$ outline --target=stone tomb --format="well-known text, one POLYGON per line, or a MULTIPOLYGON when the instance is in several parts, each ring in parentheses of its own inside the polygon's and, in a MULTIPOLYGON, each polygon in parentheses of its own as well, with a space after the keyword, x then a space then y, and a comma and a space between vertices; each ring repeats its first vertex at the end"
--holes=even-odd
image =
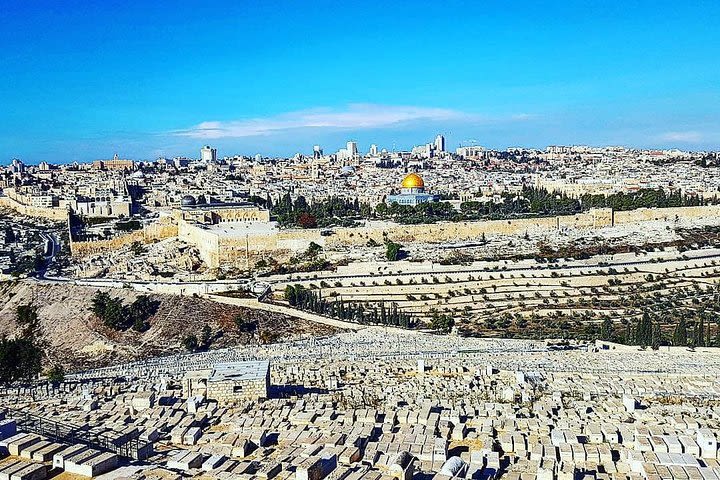
POLYGON ((270 365, 268 360, 257 361, 235 362, 217 364, 211 369, 187 372, 183 380, 183 393, 187 398, 199 396, 214 400, 222 404, 231 404, 249 400, 256 401, 267 397, 270 383, 270 365))

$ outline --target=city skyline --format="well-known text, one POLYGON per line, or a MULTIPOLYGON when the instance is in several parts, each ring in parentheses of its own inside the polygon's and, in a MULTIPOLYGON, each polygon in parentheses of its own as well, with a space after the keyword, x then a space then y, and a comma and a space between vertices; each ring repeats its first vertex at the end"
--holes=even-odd
POLYGON ((350 137, 362 145, 409 148, 419 140, 444 133, 450 150, 471 139, 489 148, 516 146, 539 147, 556 144, 625 145, 629 147, 713 150, 720 148, 720 97, 715 81, 720 69, 711 59, 720 53, 715 31, 720 8, 716 3, 631 2, 596 5, 591 2, 533 4, 523 1, 511 9, 497 3, 470 5, 459 2, 368 5, 348 3, 335 10, 321 2, 295 9, 283 2, 237 6, 230 2, 143 5, 139 2, 109 3, 94 6, 52 2, 13 5, 0 20, 0 36, 10 68, 0 81, 0 94, 6 107, 0 117, 0 159, 3 164, 18 156, 29 163, 87 161, 121 152, 128 157, 142 159, 188 154, 209 141, 222 152, 283 156, 309 151, 314 143, 338 148, 350 137))

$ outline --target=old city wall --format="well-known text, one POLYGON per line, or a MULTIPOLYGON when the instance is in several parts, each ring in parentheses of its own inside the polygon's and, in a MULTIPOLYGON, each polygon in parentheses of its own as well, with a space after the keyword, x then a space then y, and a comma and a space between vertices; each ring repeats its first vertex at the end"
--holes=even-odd
POLYGON ((70 246, 72 255, 78 257, 112 251, 127 245, 137 242, 144 244, 152 243, 161 240, 178 236, 178 226, 170 221, 161 221, 147 226, 141 229, 106 240, 90 241, 71 241, 70 246))
POLYGON ((63 208, 48 208, 36 207, 22 204, 11 198, 3 195, 0 199, 0 206, 9 208, 23 215, 39 218, 43 218, 55 221, 66 221, 68 217, 68 211, 63 208))
POLYGON ((515 235, 566 228, 595 228, 657 220, 671 221, 678 218, 720 217, 720 206, 703 206, 660 209, 641 209, 629 211, 613 212, 609 209, 597 209, 575 215, 505 220, 446 223, 423 225, 402 225, 376 222, 368 226, 357 228, 336 228, 330 236, 322 236, 319 229, 305 230, 282 230, 271 233, 231 236, 224 236, 213 230, 193 223, 180 220, 177 225, 152 224, 141 231, 134 232, 109 240, 93 242, 72 242, 73 255, 83 255, 109 251, 134 242, 148 243, 175 236, 198 248, 201 258, 209 268, 217 268, 222 265, 235 265, 243 267, 248 264, 252 265, 261 258, 273 258, 281 262, 292 255, 305 250, 313 242, 328 248, 343 248, 365 245, 371 240, 382 244, 386 238, 399 242, 423 242, 434 243, 452 241, 471 241, 479 239, 482 235, 497 234, 515 235))
POLYGON ((688 219, 706 217, 720 217, 720 205, 649 209, 641 209, 614 212, 610 209, 597 209, 575 215, 507 220, 498 220, 471 222, 441 223, 426 225, 403 225, 387 224, 358 228, 340 228, 334 230, 334 234, 321 243, 329 247, 364 245, 370 240, 381 243, 387 238, 394 241, 413 241, 434 243, 449 241, 470 241, 488 234, 522 235, 526 232, 554 230, 560 228, 595 228, 657 220, 672 221, 676 218, 688 219))
POLYGON ((425 225, 405 225, 385 224, 381 226, 375 226, 356 228, 336 229, 334 234, 325 240, 325 244, 330 247, 363 245, 372 240, 381 244, 385 238, 400 242, 416 241, 434 243, 446 241, 465 241, 476 240, 484 234, 496 234, 521 235, 527 232, 554 229, 558 227, 558 217, 544 217, 530 219, 481 221, 477 222, 447 222, 425 225))
POLYGON ((673 208, 651 209, 644 208, 626 211, 618 211, 614 212, 615 224, 617 225, 656 220, 674 221, 676 217, 680 219, 688 219, 706 217, 720 217, 720 205, 710 205, 706 206, 682 207, 673 208))
POLYGON ((305 251, 313 241, 322 246, 323 238, 318 230, 283 230, 270 234, 259 234, 236 237, 223 237, 219 239, 219 250, 217 256, 219 265, 243 264, 250 263, 251 265, 263 258, 272 258, 281 262, 286 260, 295 253, 305 251))
POLYGON ((264 257, 272 257, 280 261, 290 256, 294 252, 305 250, 313 242, 320 244, 323 238, 318 230, 284 230, 272 233, 229 236, 224 236, 213 230, 204 226, 180 220, 178 230, 178 235, 180 239, 197 247, 201 258, 209 268, 217 268, 221 265, 233 265, 244 266, 248 261, 252 263, 264 257))
POLYGON ((194 245, 198 248, 200 257, 209 268, 217 268, 219 261, 218 257, 219 253, 219 238, 217 235, 200 225, 186 222, 182 220, 178 222, 178 238, 187 243, 194 245))
POLYGON ((611 208, 604 208, 600 209, 591 209, 590 211, 574 215, 558 216, 557 219, 557 224, 558 228, 601 228, 614 225, 614 214, 611 208))

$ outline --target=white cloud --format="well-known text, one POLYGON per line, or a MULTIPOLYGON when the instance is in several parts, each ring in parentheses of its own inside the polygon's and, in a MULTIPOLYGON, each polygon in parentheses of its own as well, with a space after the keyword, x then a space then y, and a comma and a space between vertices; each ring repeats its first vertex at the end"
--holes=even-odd
POLYGON ((694 131, 675 131, 673 132, 667 132, 659 136, 658 139, 663 141, 672 142, 676 142, 695 143, 703 141, 703 136, 700 132, 694 131))
POLYGON ((518 113, 520 114, 515 114, 510 116, 510 120, 515 121, 528 121, 535 120, 541 118, 541 116, 537 114, 529 113, 518 113))
POLYGON ((370 104, 352 104, 343 109, 318 108, 287 113, 273 116, 230 121, 206 121, 188 129, 172 132, 175 135, 196 138, 209 139, 263 136, 295 129, 308 128, 337 129, 369 129, 394 126, 417 121, 439 121, 481 119, 478 116, 451 109, 410 106, 393 106, 370 104))

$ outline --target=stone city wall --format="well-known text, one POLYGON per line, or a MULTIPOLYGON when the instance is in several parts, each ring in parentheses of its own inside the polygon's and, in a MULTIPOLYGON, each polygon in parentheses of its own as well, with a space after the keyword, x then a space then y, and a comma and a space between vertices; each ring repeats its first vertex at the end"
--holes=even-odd
POLYGON ((647 221, 660 220, 673 221, 677 218, 688 219, 706 217, 720 217, 720 205, 709 205, 707 206, 677 207, 675 208, 644 208, 626 211, 618 211, 614 212, 615 224, 617 225, 647 221))
POLYGON ((222 265, 237 265, 244 266, 248 261, 252 264, 261 258, 270 256, 277 259, 282 259, 291 255, 295 252, 306 250, 312 241, 321 245, 323 238, 318 230, 282 230, 270 233, 229 236, 222 235, 217 231, 203 225, 179 221, 178 235, 180 239, 196 246, 199 250, 201 259, 211 268, 217 268, 222 265))
POLYGON ((32 217, 43 218, 55 221, 67 221, 68 215, 68 210, 65 208, 48 208, 36 207, 22 204, 7 196, 0 196, 0 206, 6 207, 12 209, 20 214, 32 217))
POLYGON ((559 216, 557 217, 558 228, 601 228, 615 225, 614 224, 614 213, 612 209, 608 208, 603 208, 599 209, 592 209, 588 212, 571 215, 559 216))
POLYGON ((199 251, 199 255, 203 262, 211 268, 217 268, 219 262, 218 258, 219 254, 219 237, 208 229, 198 224, 193 224, 180 220, 178 226, 178 238, 183 241, 197 247, 199 251))
POLYGON ((331 247, 363 245, 372 240, 381 244, 386 238, 399 242, 426 242, 433 243, 449 241, 466 241, 477 240, 484 234, 496 234, 521 235, 527 232, 558 229, 558 217, 543 217, 528 219, 479 221, 473 222, 446 222, 424 225, 407 225, 387 224, 383 226, 374 226, 355 228, 345 228, 335 229, 333 234, 324 241, 325 245, 331 247))
POLYGON ((408 242, 413 241, 434 243, 452 241, 469 241, 478 239, 484 234, 522 235, 526 232, 554 230, 560 228, 598 228, 656 220, 672 221, 677 218, 720 217, 720 205, 707 206, 641 209, 614 212, 610 209, 593 209, 588 212, 572 215, 506 220, 498 220, 467 222, 445 222, 427 225, 404 225, 388 224, 356 228, 337 228, 330 237, 322 237, 317 243, 330 247, 364 245, 371 239, 380 244, 385 238, 400 242, 408 242))
POLYGON ((170 221, 166 220, 145 226, 141 229, 106 240, 88 241, 70 241, 71 255, 78 257, 112 251, 135 242, 139 242, 145 244, 156 242, 164 239, 178 236, 178 226, 170 221))
POLYGON ((518 219, 465 222, 447 222, 424 225, 402 225, 386 222, 374 222, 367 226, 354 228, 335 228, 330 236, 322 236, 319 229, 295 229, 245 235, 229 236, 205 226, 180 220, 178 225, 163 227, 153 224, 142 231, 134 232, 111 240, 96 242, 73 242, 73 254, 81 255, 106 251, 137 241, 145 243, 177 235, 180 239, 197 247, 201 258, 209 268, 217 268, 223 265, 244 267, 251 266, 261 258, 274 258, 281 262, 297 252, 302 252, 313 242, 327 248, 342 248, 365 245, 371 240, 381 244, 387 239, 399 242, 425 242, 429 243, 473 241, 490 234, 522 235, 529 233, 567 228, 596 228, 656 220, 672 221, 676 218, 696 218, 712 216, 720 217, 720 206, 709 206, 656 209, 642 209, 614 212, 610 209, 596 209, 574 215, 518 219))

